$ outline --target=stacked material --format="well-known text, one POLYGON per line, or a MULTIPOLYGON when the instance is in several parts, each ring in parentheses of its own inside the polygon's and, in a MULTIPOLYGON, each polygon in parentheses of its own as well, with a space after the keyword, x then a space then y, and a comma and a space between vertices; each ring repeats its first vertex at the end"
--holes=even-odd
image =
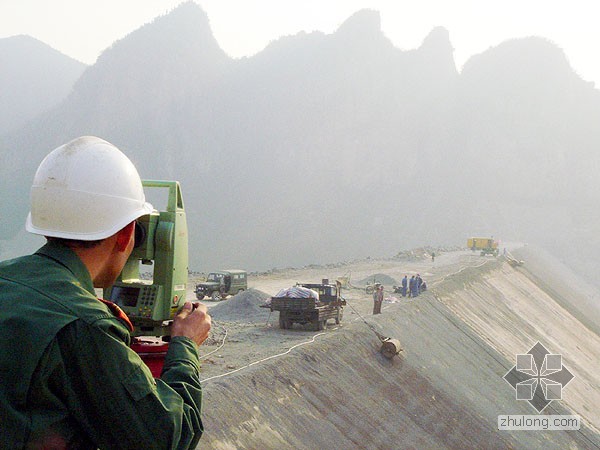
POLYGON ((274 297, 299 298, 314 298, 319 301, 319 293, 311 289, 300 286, 293 286, 289 288, 281 289, 274 297))

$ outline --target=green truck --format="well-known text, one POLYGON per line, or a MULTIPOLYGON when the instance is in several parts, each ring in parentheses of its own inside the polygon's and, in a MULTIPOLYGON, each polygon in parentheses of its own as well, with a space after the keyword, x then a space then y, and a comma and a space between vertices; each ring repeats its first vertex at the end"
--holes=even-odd
POLYGON ((219 301, 224 299, 229 295, 235 295, 247 289, 247 272, 243 270, 231 269, 211 272, 205 281, 196 285, 195 290, 196 296, 199 301, 209 296, 213 301, 219 301))
POLYGON ((323 279, 321 283, 298 283, 296 286, 312 290, 318 293, 319 298, 311 297, 305 298, 293 296, 276 296, 271 298, 270 307, 271 311, 279 311, 279 325, 281 329, 292 329, 294 322, 302 325, 310 324, 312 330, 320 331, 326 328, 328 320, 333 319, 337 325, 341 322, 343 314, 343 308, 346 303, 345 299, 341 295, 341 283, 337 281, 332 285, 327 279, 323 279))

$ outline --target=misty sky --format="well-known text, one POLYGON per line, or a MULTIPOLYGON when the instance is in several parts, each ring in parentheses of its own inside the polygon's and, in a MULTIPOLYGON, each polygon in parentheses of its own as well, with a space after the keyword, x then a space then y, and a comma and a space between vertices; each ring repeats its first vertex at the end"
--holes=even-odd
MULTIPOLYGON (((449 30, 458 70, 468 58, 508 39, 534 35, 546 37, 564 49, 574 69, 583 79, 600 83, 600 28, 597 24, 599 4, 594 0, 451 0, 252 0, 196 0, 208 14, 214 34, 223 49, 233 57, 249 56, 261 50, 271 41, 283 35, 316 30, 331 33, 354 12, 364 8, 380 10, 383 31, 396 47, 405 50, 417 48, 434 26, 443 26, 449 30)), ((21 34, 33 36, 65 54, 88 64, 93 64, 100 53, 114 42, 160 15, 180 4, 181 0, 53 0, 0 0, 0 38, 21 34)))

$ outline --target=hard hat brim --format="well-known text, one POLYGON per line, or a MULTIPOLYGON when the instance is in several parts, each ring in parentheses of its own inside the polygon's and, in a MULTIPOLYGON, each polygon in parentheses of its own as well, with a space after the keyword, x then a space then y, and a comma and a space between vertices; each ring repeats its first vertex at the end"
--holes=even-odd
POLYGON ((48 237, 88 241, 102 240, 111 236, 119 231, 133 221, 154 211, 154 207, 149 202, 144 202, 142 206, 134 213, 114 224, 113 228, 96 232, 91 232, 87 231, 83 232, 68 231, 56 229, 49 227, 39 227, 33 224, 31 211, 27 217, 25 227, 27 232, 48 237))

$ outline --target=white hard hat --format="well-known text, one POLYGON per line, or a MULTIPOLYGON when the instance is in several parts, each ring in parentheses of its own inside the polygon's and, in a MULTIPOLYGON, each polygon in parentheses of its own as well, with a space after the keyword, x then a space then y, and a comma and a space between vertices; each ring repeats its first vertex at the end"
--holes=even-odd
POLYGON ((89 241, 104 239, 114 234, 134 220, 153 211, 152 205, 146 202, 141 180, 133 163, 115 146, 99 138, 91 136, 83 136, 63 145, 49 153, 41 163, 35 175, 31 191, 31 209, 26 222, 27 231, 45 236, 89 241))

